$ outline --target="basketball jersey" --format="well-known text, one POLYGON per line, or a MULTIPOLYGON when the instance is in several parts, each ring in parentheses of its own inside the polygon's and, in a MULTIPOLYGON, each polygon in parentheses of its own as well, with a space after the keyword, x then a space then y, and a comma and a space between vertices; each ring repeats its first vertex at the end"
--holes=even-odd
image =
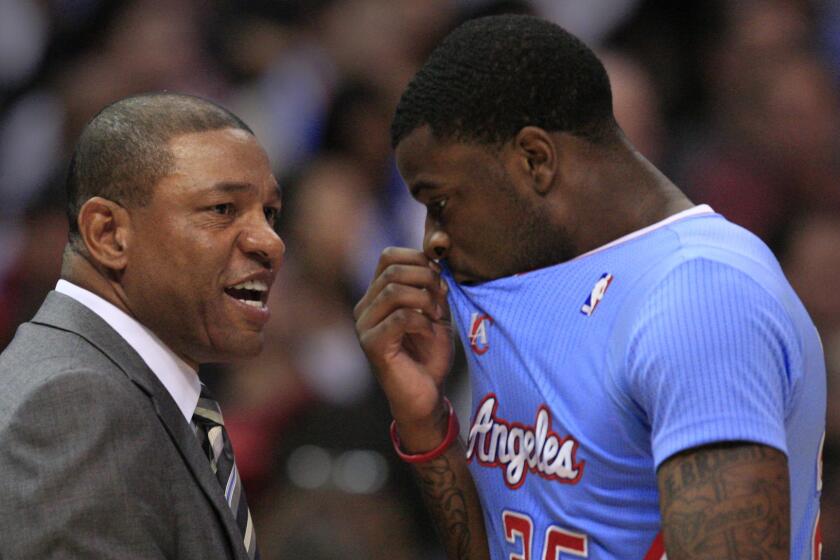
POLYGON ((821 451, 825 420, 825 367, 819 335, 769 249, 755 236, 700 205, 568 262, 472 286, 458 285, 444 267, 453 318, 466 351, 474 396, 466 455, 482 501, 493 560, 622 559, 663 559, 656 469, 663 461, 682 450, 723 441, 745 441, 771 446, 787 454, 791 476, 792 559, 814 558, 818 527, 821 451))

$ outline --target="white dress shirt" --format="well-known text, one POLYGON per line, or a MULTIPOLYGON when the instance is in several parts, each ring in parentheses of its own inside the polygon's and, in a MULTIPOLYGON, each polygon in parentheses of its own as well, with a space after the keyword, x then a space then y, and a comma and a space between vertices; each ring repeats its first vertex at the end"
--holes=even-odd
POLYGON ((120 335, 140 356, 170 394, 185 417, 186 421, 190 423, 200 396, 201 386, 197 372, 170 349, 154 334, 135 319, 101 297, 65 280, 58 280, 55 290, 74 299, 98 315, 120 335))

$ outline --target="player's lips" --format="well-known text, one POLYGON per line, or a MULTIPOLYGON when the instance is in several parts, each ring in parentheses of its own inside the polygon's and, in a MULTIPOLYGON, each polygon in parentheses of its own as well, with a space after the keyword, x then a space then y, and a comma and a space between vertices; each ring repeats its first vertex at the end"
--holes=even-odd
POLYGON ((224 292, 251 321, 263 324, 269 319, 270 314, 267 302, 274 276, 272 272, 260 272, 237 280, 224 288, 224 292))

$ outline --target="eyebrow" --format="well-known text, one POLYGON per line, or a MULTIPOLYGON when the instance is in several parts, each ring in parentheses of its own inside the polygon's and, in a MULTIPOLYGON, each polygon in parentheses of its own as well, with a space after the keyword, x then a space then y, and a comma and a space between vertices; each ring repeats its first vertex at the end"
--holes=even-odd
MULTIPOLYGON (((223 182, 212 185, 211 190, 229 194, 258 190, 257 188, 253 183, 230 182, 223 182)), ((275 184, 274 194, 278 200, 282 198, 283 191, 279 184, 275 184)))

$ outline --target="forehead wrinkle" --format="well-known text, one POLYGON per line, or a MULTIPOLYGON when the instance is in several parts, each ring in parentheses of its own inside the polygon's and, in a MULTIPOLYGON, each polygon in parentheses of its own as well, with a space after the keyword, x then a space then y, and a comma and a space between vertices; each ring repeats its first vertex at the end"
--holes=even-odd
POLYGON ((216 183, 210 188, 213 190, 231 194, 248 191, 252 191, 256 190, 256 186, 247 182, 236 182, 226 181, 224 182, 216 183))
MULTIPOLYGON (((259 187, 253 183, 247 182, 224 181, 213 185, 210 188, 211 191, 219 192, 227 194, 234 194, 246 192, 259 194, 259 187)), ((282 188, 275 181, 273 184, 273 188, 270 189, 270 198, 280 200, 282 197, 282 188)))

